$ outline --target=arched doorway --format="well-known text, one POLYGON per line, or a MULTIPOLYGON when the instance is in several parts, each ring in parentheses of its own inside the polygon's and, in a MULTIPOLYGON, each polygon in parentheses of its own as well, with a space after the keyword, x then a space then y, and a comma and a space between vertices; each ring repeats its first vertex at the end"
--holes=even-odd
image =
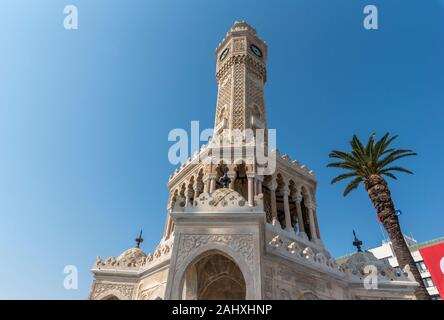
POLYGON ((242 272, 235 262, 224 254, 217 251, 211 251, 202 255, 189 265, 185 273, 182 295, 182 299, 191 300, 245 300, 246 296, 246 284, 242 272))

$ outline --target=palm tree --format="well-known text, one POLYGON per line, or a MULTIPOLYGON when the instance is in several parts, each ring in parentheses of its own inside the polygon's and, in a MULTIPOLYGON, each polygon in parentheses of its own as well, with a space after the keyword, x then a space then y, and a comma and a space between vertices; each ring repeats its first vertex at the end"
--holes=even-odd
POLYGON ((431 300, 413 258, 403 236, 399 222, 387 183, 383 176, 389 177, 393 179, 397 179, 393 172, 402 172, 412 174, 412 172, 402 167, 391 165, 397 160, 405 157, 417 155, 417 153, 407 149, 396 149, 389 146, 397 137, 386 133, 379 141, 375 141, 375 134, 371 135, 365 147, 355 134, 351 141, 351 152, 332 151, 328 157, 338 159, 342 161, 328 164, 328 167, 339 168, 349 170, 349 172, 339 175, 330 182, 333 184, 344 179, 353 178, 346 187, 344 191, 344 196, 348 195, 351 191, 356 189, 362 182, 377 212, 379 218, 387 232, 391 240, 394 252, 397 258, 400 267, 408 265, 415 279, 419 285, 415 290, 415 295, 417 299, 424 300, 431 300))

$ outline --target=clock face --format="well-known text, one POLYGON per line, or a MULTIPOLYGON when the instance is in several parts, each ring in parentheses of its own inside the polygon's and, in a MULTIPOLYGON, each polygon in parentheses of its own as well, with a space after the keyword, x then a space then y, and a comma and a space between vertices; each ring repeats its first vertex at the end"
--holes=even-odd
POLYGON ((256 56, 261 57, 262 57, 262 52, 256 45, 252 44, 250 47, 251 50, 256 56))
POLYGON ((220 56, 219 58, 221 62, 226 56, 227 56, 229 52, 229 48, 225 48, 227 49, 224 49, 220 55, 220 56))

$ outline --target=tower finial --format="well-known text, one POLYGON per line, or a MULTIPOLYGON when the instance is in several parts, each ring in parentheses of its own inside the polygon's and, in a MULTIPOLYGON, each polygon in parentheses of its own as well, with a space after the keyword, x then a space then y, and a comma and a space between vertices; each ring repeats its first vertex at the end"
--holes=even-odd
POLYGON ((141 229, 138 237, 135 239, 136 243, 136 247, 139 248, 141 243, 145 240, 142 237, 142 229, 141 229))
POLYGON ((358 252, 362 252, 362 248, 361 247, 363 243, 362 241, 358 239, 356 235, 355 230, 353 230, 354 239, 353 243, 353 247, 354 246, 356 247, 358 252))

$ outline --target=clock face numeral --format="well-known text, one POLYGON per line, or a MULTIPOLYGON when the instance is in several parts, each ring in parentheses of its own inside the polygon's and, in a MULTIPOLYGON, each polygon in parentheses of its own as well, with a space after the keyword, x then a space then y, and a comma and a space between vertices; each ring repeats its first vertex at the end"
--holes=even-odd
POLYGON ((256 45, 252 44, 250 47, 251 50, 256 56, 261 57, 262 57, 262 52, 256 45))
POLYGON ((227 48, 223 50, 219 57, 220 61, 221 61, 227 56, 229 52, 229 48, 227 48))

